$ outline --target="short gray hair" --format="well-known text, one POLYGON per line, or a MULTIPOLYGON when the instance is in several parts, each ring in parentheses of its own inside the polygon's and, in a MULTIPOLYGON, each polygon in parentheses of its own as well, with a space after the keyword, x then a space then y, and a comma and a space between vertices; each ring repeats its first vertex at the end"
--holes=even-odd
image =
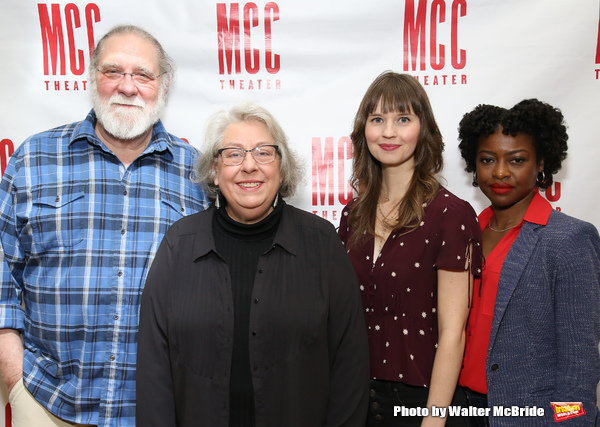
POLYGON ((99 58, 103 51, 105 42, 112 36, 134 34, 154 45, 157 51, 159 71, 159 74, 163 74, 161 78, 161 87, 165 92, 175 77, 175 65, 172 59, 166 52, 162 46, 154 36, 140 27, 133 25, 119 25, 114 27, 100 39, 92 53, 90 60, 89 75, 89 81, 93 84, 96 80, 96 71, 98 67, 99 58))
POLYGON ((278 122, 264 107, 251 103, 239 104, 228 110, 219 111, 209 118, 204 140, 203 153, 196 164, 195 169, 198 182, 203 185, 207 197, 211 202, 217 198, 218 188, 214 183, 216 172, 214 165, 218 158, 218 151, 221 147, 224 133, 230 125, 241 122, 256 121, 265 125, 275 144, 279 146, 280 164, 280 173, 282 177, 282 182, 279 189, 279 194, 283 197, 289 197, 294 194, 298 185, 302 179, 303 172, 301 163, 289 145, 289 140, 278 122))

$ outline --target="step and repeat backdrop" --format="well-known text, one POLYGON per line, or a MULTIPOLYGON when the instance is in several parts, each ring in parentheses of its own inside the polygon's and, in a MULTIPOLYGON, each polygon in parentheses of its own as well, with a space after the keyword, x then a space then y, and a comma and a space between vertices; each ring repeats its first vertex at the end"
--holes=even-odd
MULTIPOLYGON (((91 107, 87 81, 89 55, 96 41, 114 25, 124 23, 140 25, 155 35, 174 59, 179 72, 171 88, 164 123, 169 131, 201 149, 206 120, 211 113, 241 101, 256 101, 270 110, 283 126, 305 166, 305 179, 291 203, 337 224, 344 205, 353 197, 349 183, 352 150, 349 135, 358 104, 371 81, 385 69, 408 73, 416 77, 427 90, 445 141, 445 166, 440 179, 454 193, 470 202, 479 213, 486 205, 486 200, 471 184, 471 175, 466 173, 457 146, 457 125, 463 114, 482 102, 508 107, 523 99, 534 97, 553 104, 564 112, 570 135, 568 157, 553 186, 544 193, 555 208, 600 226, 600 137, 600 4, 598 0, 302 0, 227 2, 200 0, 159 1, 153 0, 42 2, 27 0, 1 0, 0 5, 0 156, 2 173, 13 150, 29 135, 66 123, 82 120, 91 107)), ((6 391, 0 390, 0 427, 5 420, 6 391)))

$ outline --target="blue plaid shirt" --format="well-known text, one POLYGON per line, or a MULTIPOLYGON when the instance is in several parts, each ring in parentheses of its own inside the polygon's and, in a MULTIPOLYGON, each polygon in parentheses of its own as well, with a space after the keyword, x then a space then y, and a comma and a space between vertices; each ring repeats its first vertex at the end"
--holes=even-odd
POLYGON ((0 251, 0 327, 21 330, 25 345, 23 373, 26 386, 35 397, 56 416, 72 422, 102 426, 135 426, 135 377, 139 306, 144 281, 156 250, 168 227, 183 216, 203 210, 208 205, 201 187, 190 180, 197 153, 193 147, 167 133, 160 121, 154 126, 152 138, 146 150, 127 169, 94 133, 95 115, 92 110, 84 121, 56 128, 29 138, 13 153, 0 184, 0 232, 2 247, 0 251))

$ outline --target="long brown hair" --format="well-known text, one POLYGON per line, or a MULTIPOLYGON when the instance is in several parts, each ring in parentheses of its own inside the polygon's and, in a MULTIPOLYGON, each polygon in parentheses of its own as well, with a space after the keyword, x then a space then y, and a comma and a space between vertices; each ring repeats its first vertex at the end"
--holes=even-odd
POLYGON ((419 118, 421 126, 419 137, 414 155, 415 169, 406 194, 398 208, 398 219, 394 229, 398 230, 407 227, 406 234, 418 227, 424 215, 424 204, 432 200, 440 187, 435 175, 443 168, 443 154, 444 144, 427 95, 420 83, 410 75, 387 71, 378 76, 366 91, 355 118, 351 138, 353 145, 353 172, 351 178, 351 183, 358 196, 349 214, 349 224, 353 232, 349 244, 353 245, 365 238, 367 234, 374 236, 375 232, 371 222, 377 213, 377 208, 382 186, 382 168, 380 162, 373 157, 369 151, 365 135, 365 129, 368 117, 380 104, 383 113, 394 111, 401 112, 411 112, 419 118))

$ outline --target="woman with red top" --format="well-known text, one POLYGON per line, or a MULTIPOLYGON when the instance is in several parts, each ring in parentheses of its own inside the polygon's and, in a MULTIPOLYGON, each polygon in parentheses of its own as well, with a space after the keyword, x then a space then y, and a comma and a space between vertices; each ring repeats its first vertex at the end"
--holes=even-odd
MULTIPOLYGON (((432 406, 445 409, 453 402, 463 355, 473 273, 480 269, 479 248, 480 233, 475 214, 470 205, 452 194, 438 183, 437 174, 442 168, 443 142, 424 88, 412 76, 386 72, 379 76, 367 90, 357 113, 351 138, 353 143, 353 185, 358 195, 343 211, 339 232, 359 279, 370 345, 371 385, 368 426, 445 426, 446 417, 433 416, 432 406)), ((447 425, 462 421, 452 416, 447 425)), ((458 392, 454 404, 461 398, 458 392)))
POLYGON ((470 406, 489 408, 486 416, 471 417, 472 426, 552 426, 559 411, 553 410, 552 402, 577 402, 584 409, 564 426, 594 426, 596 422, 596 386, 600 378, 600 360, 598 350, 600 335, 600 241, 597 230, 590 224, 553 210, 537 190, 548 188, 566 156, 568 138, 561 111, 547 104, 531 98, 508 109, 482 104, 464 116, 459 126, 460 151, 467 164, 466 171, 474 173, 473 185, 479 187, 492 204, 479 215, 485 261, 481 282, 476 284, 467 330, 467 343, 460 383, 465 389, 470 406), (536 408, 518 416, 499 416, 497 409, 503 407, 536 408))

